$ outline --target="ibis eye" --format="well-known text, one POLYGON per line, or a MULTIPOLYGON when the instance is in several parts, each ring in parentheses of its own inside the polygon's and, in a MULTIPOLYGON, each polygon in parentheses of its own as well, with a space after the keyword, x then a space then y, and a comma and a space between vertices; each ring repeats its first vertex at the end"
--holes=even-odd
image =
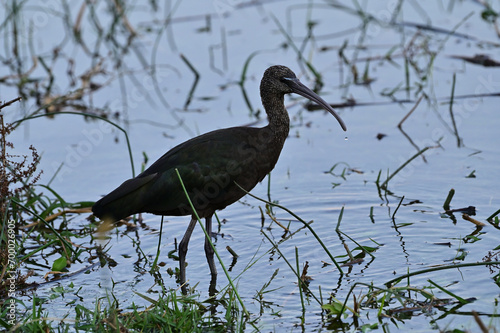
POLYGON ((286 84, 289 85, 291 81, 292 82, 297 81, 297 78, 289 77, 282 77, 280 80, 281 82, 286 84))

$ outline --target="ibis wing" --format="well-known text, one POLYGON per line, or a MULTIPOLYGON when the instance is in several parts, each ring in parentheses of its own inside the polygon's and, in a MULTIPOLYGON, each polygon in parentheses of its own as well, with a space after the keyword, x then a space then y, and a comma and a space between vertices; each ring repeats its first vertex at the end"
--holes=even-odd
POLYGON ((249 142, 245 135, 251 132, 247 128, 243 131, 233 127, 229 132, 225 130, 211 132, 188 141, 170 150, 143 172, 139 177, 151 174, 159 174, 151 188, 151 194, 145 202, 144 211, 158 214, 173 215, 185 215, 193 213, 182 189, 175 169, 178 170, 189 196, 197 211, 201 215, 209 214, 216 210, 221 209, 241 198, 246 193, 234 184, 236 183, 249 191, 269 172, 272 167, 263 171, 260 169, 267 163, 260 162, 259 147, 249 142))
POLYGON ((221 209, 241 198, 246 193, 234 184, 236 183, 249 191, 273 168, 276 161, 271 160, 265 156, 267 148, 263 139, 259 137, 262 129, 244 128, 235 127, 207 133, 187 141, 173 148, 161 157, 146 170, 135 178, 125 182, 116 189, 96 203, 93 209, 94 213, 98 216, 110 215, 114 218, 120 218, 139 212, 147 212, 165 215, 187 215, 192 213, 189 203, 179 181, 176 168, 179 173, 190 197, 198 213, 203 216, 210 214, 217 209, 221 209))
POLYGON ((170 150, 162 156, 140 175, 138 177, 145 175, 164 172, 170 169, 191 165, 204 165, 211 168, 214 172, 224 172, 229 163, 229 169, 236 164, 241 165, 252 163, 257 156, 259 150, 264 150, 264 144, 260 142, 257 133, 259 128, 237 127, 213 131, 196 137, 178 145, 170 150))

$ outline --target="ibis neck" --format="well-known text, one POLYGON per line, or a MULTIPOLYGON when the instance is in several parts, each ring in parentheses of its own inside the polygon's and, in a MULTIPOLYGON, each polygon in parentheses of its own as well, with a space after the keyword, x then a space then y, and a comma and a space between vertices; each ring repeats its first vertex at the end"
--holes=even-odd
POLYGON ((262 96, 262 103, 267 114, 269 122, 268 128, 271 130, 274 136, 274 139, 283 144, 289 133, 290 121, 288 113, 284 105, 284 96, 282 95, 278 96, 262 96))

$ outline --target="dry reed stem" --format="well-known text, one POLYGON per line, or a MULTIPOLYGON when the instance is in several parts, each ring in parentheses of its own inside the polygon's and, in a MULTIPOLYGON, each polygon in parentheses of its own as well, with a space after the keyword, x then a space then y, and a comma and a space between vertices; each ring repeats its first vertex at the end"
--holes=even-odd
POLYGON ((476 225, 477 226, 481 226, 481 227, 486 225, 486 224, 479 221, 475 219, 474 219, 467 214, 463 214, 462 217, 463 219, 468 221, 476 225))

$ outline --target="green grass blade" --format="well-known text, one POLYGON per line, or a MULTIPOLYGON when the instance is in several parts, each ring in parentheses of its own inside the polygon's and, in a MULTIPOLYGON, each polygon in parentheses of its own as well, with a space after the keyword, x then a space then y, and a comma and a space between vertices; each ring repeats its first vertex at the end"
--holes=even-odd
POLYGON ((470 303, 470 302, 460 297, 440 286, 431 280, 429 278, 427 281, 433 285, 440 290, 452 297, 458 300, 461 304, 465 304, 470 303))

